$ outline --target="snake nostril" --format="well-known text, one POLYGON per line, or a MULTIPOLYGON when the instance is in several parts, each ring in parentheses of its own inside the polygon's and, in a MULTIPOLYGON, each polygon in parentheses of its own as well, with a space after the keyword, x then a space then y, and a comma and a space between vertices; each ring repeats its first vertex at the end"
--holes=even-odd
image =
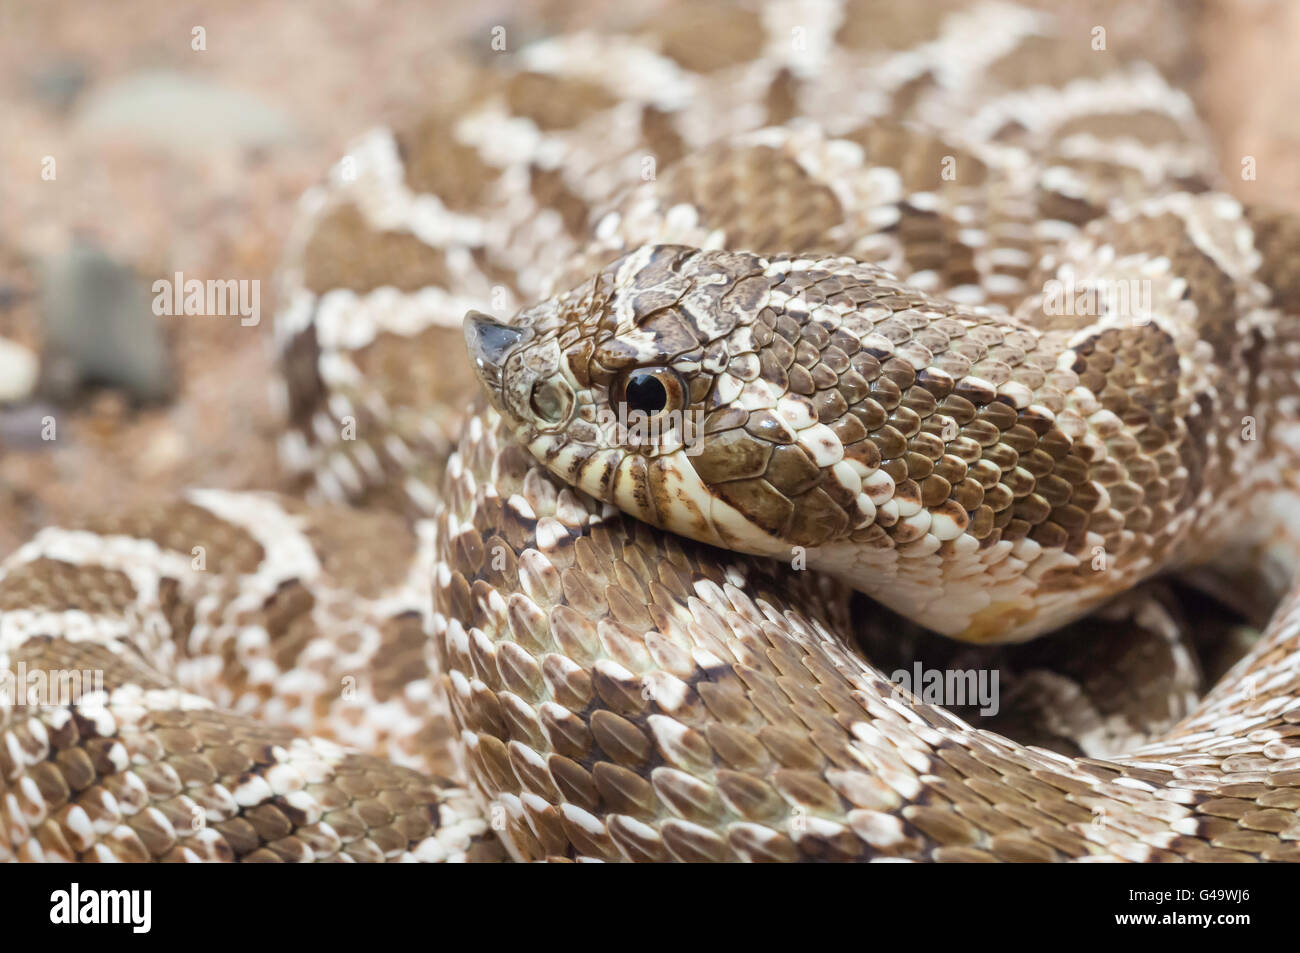
POLYGON ((540 423, 552 425, 561 424, 567 420, 572 411, 574 399, 573 393, 562 380, 550 379, 539 379, 533 382, 530 395, 530 407, 540 423))

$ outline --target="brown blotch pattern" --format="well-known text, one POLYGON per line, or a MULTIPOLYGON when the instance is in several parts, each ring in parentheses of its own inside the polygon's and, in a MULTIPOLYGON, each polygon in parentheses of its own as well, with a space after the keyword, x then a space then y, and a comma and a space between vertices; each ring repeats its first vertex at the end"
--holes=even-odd
POLYGON ((498 171, 485 162, 475 148, 459 142, 454 135, 454 121, 444 114, 430 116, 396 133, 398 148, 404 163, 407 185, 415 192, 435 195, 448 208, 455 212, 468 213, 479 210, 484 204, 498 171))
POLYGON ((136 592, 127 575, 119 571, 93 565, 80 565, 46 557, 41 557, 21 564, 8 571, 0 582, 0 612, 24 609, 55 611, 77 610, 118 618, 135 602, 136 592))
POLYGON ((676 127, 672 113, 658 109, 652 105, 647 105, 642 109, 641 124, 641 135, 655 158, 657 171, 663 171, 686 155, 687 147, 676 127))
POLYGON ((393 513, 379 512, 361 512, 337 506, 317 506, 307 511, 308 520, 304 531, 320 558, 322 570, 328 577, 331 584, 345 591, 355 592, 367 598, 377 598, 386 591, 395 589, 407 579, 416 551, 416 539, 408 521, 393 513))
POLYGON ((504 93, 507 106, 511 113, 530 119, 544 132, 571 129, 587 119, 615 105, 619 101, 610 91, 590 81, 545 73, 523 72, 512 75, 505 83, 504 93))
POLYGON ((1262 258, 1258 271, 1259 277, 1271 290, 1277 306, 1292 316, 1300 314, 1300 227, 1300 220, 1293 214, 1277 208, 1254 206, 1246 209, 1246 217, 1254 228, 1255 246, 1262 258))
POLYGON ((319 370, 320 349, 314 322, 295 335, 279 354, 278 368, 285 381, 288 424, 314 440, 314 434, 310 425, 313 417, 325 407, 327 399, 326 389, 319 370))
POLYGON ((799 82, 788 68, 782 68, 773 78, 769 86, 765 101, 768 125, 782 125, 799 114, 798 98, 799 82))
POLYGON ((900 241, 908 269, 913 272, 936 272, 944 288, 979 283, 981 276, 976 265, 975 250, 961 239, 962 226, 950 216, 938 212, 916 208, 905 202, 899 208, 899 220, 892 230, 900 241))
MULTIPOLYGON (((814 420, 831 428, 846 458, 890 474, 896 499, 913 499, 946 516, 987 544, 1036 532, 1054 545, 1078 545, 1087 522, 1086 513, 1071 505, 1071 485, 1054 472, 1071 451, 1070 442, 1044 420, 1025 419, 993 392, 963 381, 964 375, 1020 366, 1016 373, 1039 377, 1048 355, 1036 356, 1032 337, 989 318, 962 312, 859 266, 825 266, 790 272, 775 290, 796 296, 798 314, 767 306, 746 331, 755 348, 759 376, 781 390, 807 398, 814 420), (851 304, 864 318, 853 332, 811 316, 819 307, 851 304), (938 373, 919 373, 901 355, 915 353, 921 347, 938 373)), ((819 465, 773 411, 756 411, 738 416, 736 428, 705 438, 696 458, 705 462, 705 474, 725 474, 728 462, 737 466, 728 480, 712 488, 765 529, 797 545, 818 545, 847 537, 866 544, 880 541, 882 532, 897 544, 914 541, 908 524, 880 515, 867 527, 854 530, 856 493, 819 465)), ((732 367, 746 361, 745 354, 732 354, 732 367)), ((1074 466, 1075 479, 1087 470, 1074 466)))
POLYGON ((1189 439, 1187 399, 1179 392, 1179 355, 1170 336, 1162 329, 1152 324, 1128 328, 1110 328, 1077 345, 1074 368, 1081 385, 1094 391, 1103 408, 1114 413, 1123 427, 1098 427, 1112 449, 1109 457, 1090 466, 1079 498, 1091 502, 1098 486, 1105 488, 1111 506, 1090 516, 1088 527, 1102 536, 1107 552, 1121 564, 1142 554, 1164 556, 1174 515, 1188 504, 1187 496, 1199 488, 1199 476, 1205 465, 1205 448, 1202 441, 1189 439))
POLYGON ((415 435, 419 419, 446 422, 451 415, 458 415, 457 405, 474 386, 474 378, 464 351, 463 334, 460 328, 431 325, 416 333, 403 335, 388 331, 380 332, 367 345, 349 353, 360 373, 371 383, 374 394, 383 401, 383 406, 368 409, 397 417, 395 429, 415 435), (422 355, 419 361, 410 360, 413 351, 422 355))
POLYGON ((1086 30, 1077 33, 1028 37, 988 68, 987 74, 990 80, 1009 89, 1025 89, 1037 86, 1057 86, 1079 78, 1099 78, 1115 72, 1119 65, 1114 54, 1093 50, 1090 45, 1090 33, 1086 30))
POLYGON ((750 9, 718 2, 690 3, 674 10, 672 15, 658 17, 653 28, 660 42, 662 52, 688 71, 707 74, 753 60, 763 48, 764 33, 759 15, 750 9))
POLYGON ((370 669, 371 686, 376 700, 381 703, 400 696, 407 685, 427 678, 430 674, 426 659, 426 645, 428 637, 422 618, 416 613, 411 612, 386 620, 381 630, 381 642, 370 669))
POLYGON ((1167 143, 1179 143, 1187 141, 1190 137, 1187 129, 1171 117, 1153 110, 1145 109, 1131 112, 1117 113, 1098 113, 1074 116, 1054 129, 1053 134, 1057 139, 1064 139, 1072 135, 1085 134, 1104 140, 1131 139, 1149 147, 1167 143))
MULTIPOLYGON (((260 613, 270 641, 272 657, 281 671, 291 671, 296 667, 300 654, 320 635, 309 615, 316 604, 316 598, 309 588, 299 580, 290 580, 280 585, 261 607, 260 613)), ((232 652, 227 663, 243 672, 242 666, 236 666, 232 652)))
POLYGON ((889 0, 848 0, 844 8, 843 21, 836 36, 836 41, 849 49, 862 50, 904 50, 935 39, 939 36, 947 13, 961 6, 956 0, 940 0, 926 5, 926 15, 917 17, 911 9, 889 0))
POLYGON ((534 165, 529 170, 531 195, 541 209, 552 209, 560 214, 567 232, 576 239, 586 235, 588 218, 590 211, 585 201, 568 186, 564 179, 562 169, 545 169, 534 165))
POLYGON ((206 571, 231 575, 252 572, 260 565, 265 555, 262 546, 250 533, 196 504, 183 500, 162 501, 152 507, 138 507, 119 512, 100 515, 88 522, 86 529, 104 535, 120 535, 151 540, 161 547, 191 558, 195 547, 202 547, 206 571))
POLYGON ((1236 294, 1235 282, 1215 261, 1197 247, 1183 220, 1171 211, 1155 216, 1139 216, 1128 222, 1117 222, 1107 229, 1106 238, 1120 256, 1143 254, 1169 257, 1172 273, 1187 280, 1187 297, 1197 305, 1197 330, 1218 355, 1230 353, 1238 345, 1236 294))
MULTIPOLYGON (((1191 790, 1168 763, 1050 760, 1007 739, 958 727, 930 706, 908 702, 907 714, 868 700, 894 693, 893 685, 857 661, 826 620, 841 616, 845 593, 815 576, 728 555, 661 533, 625 517, 594 519, 600 505, 579 495, 564 521, 573 541, 558 551, 540 545, 534 526, 513 522, 504 531, 499 499, 521 493, 542 513, 558 488, 553 478, 505 448, 506 435, 491 426, 460 446, 468 471, 447 485, 453 511, 440 519, 441 552, 450 572, 435 588, 436 610, 474 630, 474 638, 436 638, 440 667, 463 676, 451 699, 456 726, 474 739, 465 752, 472 782, 488 799, 510 796, 500 833, 524 859, 681 860, 847 860, 894 857, 922 860, 1066 861, 1098 854, 1161 859, 1295 858, 1300 850, 1249 820, 1275 788, 1242 792, 1239 810, 1225 815, 1217 792, 1191 790), (1176 844, 1147 842, 1158 824, 1110 825, 1104 843, 1089 837, 1098 807, 1109 817, 1148 817, 1134 802, 1152 788, 1178 791, 1186 822, 1176 844), (512 556, 505 571, 473 556, 503 544, 512 556), (618 616, 623 605, 643 605, 651 623, 625 624, 618 616), (505 611, 493 606, 492 592, 512 599, 505 611), (819 819, 800 830, 791 816, 819 819)), ((1195 764, 1227 782, 1237 768, 1227 752, 1197 752, 1195 764)), ((1300 832, 1300 822, 1286 809, 1275 818, 1285 830, 1300 832)))
MULTIPOLYGON (((0 734, 10 743, 0 748, 0 777, 23 794, 25 814, 13 814, 4 806, 5 832, 38 842, 45 858, 78 861, 102 859, 101 850, 122 861, 331 862, 379 862, 397 859, 439 828, 441 804, 455 789, 369 755, 348 754, 317 778, 308 781, 295 799, 273 794, 263 780, 264 795, 245 807, 231 797, 276 769, 276 752, 293 744, 293 733, 225 712, 160 709, 118 719, 109 734, 100 734, 97 722, 72 709, 72 717, 55 720, 57 710, 20 708, 0 710, 0 734), (88 816, 94 830, 76 821, 80 813, 88 816)), ((499 860, 500 849, 488 842, 470 845, 471 856, 499 860)), ((121 666, 102 648, 97 663, 110 670, 121 666)), ((149 685, 147 672, 130 680, 149 685)))
POLYGON ((989 178, 989 170, 983 161, 966 149, 927 130, 894 122, 873 122, 846 133, 841 137, 859 144, 864 148, 868 163, 897 169, 905 191, 943 193, 982 185, 989 178))
POLYGON ((447 287, 449 279, 444 253, 409 233, 373 230, 365 221, 360 211, 351 204, 338 207, 317 225, 305 249, 302 262, 304 287, 320 295, 333 288, 345 288, 363 294, 384 286, 392 286, 405 293, 427 287, 447 287))
POLYGON ((689 202, 699 210, 701 221, 726 229, 729 246, 759 252, 769 251, 812 250, 829 230, 843 218, 843 209, 831 189, 815 180, 794 161, 769 146, 718 148, 681 162, 660 180, 664 207, 689 202))

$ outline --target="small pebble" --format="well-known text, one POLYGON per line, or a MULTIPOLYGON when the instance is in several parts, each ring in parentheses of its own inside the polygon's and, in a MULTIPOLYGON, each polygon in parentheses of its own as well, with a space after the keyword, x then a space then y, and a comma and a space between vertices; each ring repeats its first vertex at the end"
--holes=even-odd
POLYGON ((42 392, 57 400, 70 400, 81 385, 96 384, 119 389, 137 402, 159 401, 171 396, 174 384, 172 366, 161 326, 153 312, 149 290, 135 271, 113 259, 95 245, 82 242, 44 266, 42 281, 42 315, 46 342, 42 356, 42 392))
POLYGON ((36 384, 39 371, 38 357, 28 348, 4 338, 0 338, 0 403, 12 403, 24 400, 30 396, 36 384))

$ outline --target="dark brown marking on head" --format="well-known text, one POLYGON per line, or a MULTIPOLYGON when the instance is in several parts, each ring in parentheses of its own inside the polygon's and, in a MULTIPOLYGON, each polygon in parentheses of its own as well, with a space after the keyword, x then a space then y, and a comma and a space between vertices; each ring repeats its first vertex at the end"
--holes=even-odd
POLYGON ((761 476, 766 470, 774 447, 768 442, 758 439, 741 429, 735 429, 711 436, 704 440, 692 458, 693 467, 701 479, 708 485, 761 476))
POLYGON ((794 545, 818 545, 830 542, 843 536, 849 527, 848 515, 823 488, 818 487, 803 493, 794 502, 794 514, 785 537, 794 545))
POLYGON ((761 529, 777 537, 784 537, 795 510, 795 504, 763 479, 751 478, 719 484, 711 489, 722 500, 735 508, 761 529))

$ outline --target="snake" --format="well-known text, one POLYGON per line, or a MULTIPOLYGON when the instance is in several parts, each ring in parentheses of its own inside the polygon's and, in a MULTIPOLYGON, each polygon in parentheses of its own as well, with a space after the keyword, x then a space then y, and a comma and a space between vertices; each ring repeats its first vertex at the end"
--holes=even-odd
POLYGON ((12 861, 1290 861, 1300 852, 1300 594, 1296 456, 1300 434, 1300 217, 1230 196, 1190 97, 1186 14, 1175 5, 1078 9, 999 3, 778 2, 689 4, 515 44, 513 26, 495 26, 467 80, 405 126, 365 133, 303 199, 277 280, 276 349, 285 485, 261 493, 200 488, 39 532, 0 566, 0 807, 0 859, 12 861), (911 666, 1006 676, 998 712, 895 677, 911 666), (1239 612, 1256 630, 1234 643, 1239 612))

